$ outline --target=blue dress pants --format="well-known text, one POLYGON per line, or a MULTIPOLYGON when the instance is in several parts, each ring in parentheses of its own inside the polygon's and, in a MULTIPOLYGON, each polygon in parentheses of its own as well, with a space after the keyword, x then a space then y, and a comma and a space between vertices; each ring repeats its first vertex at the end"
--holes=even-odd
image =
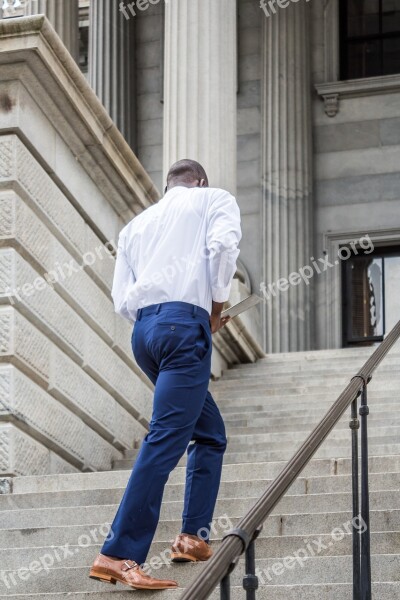
POLYGON ((133 352, 137 363, 155 385, 153 412, 148 433, 143 442, 125 492, 111 528, 111 534, 105 542, 101 551, 105 555, 134 560, 140 565, 145 562, 158 524, 164 488, 170 474, 186 451, 188 452, 182 532, 195 535, 201 530, 201 537, 207 541, 216 501, 220 482, 223 458, 226 447, 225 427, 220 413, 208 389, 211 367, 212 339, 208 313, 202 308, 182 302, 169 302, 140 309, 134 328, 132 339, 133 352))

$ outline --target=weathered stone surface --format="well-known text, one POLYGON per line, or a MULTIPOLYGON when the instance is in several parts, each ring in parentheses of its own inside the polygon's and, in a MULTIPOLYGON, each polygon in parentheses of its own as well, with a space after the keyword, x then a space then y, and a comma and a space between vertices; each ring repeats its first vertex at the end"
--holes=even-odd
POLYGON ((64 347, 66 351, 79 360, 83 357, 83 335, 85 326, 83 321, 46 281, 39 277, 38 273, 14 250, 2 249, 0 253, 0 298, 7 299, 21 310, 30 313, 31 317, 35 324, 64 347), (37 285, 38 278, 41 279, 41 286, 37 285))
POLYGON ((114 334, 114 308, 111 301, 89 276, 63 247, 55 240, 54 247, 54 264, 60 275, 58 280, 58 284, 68 295, 68 303, 72 305, 75 309, 86 321, 90 319, 91 326, 111 344, 114 334))
POLYGON ((76 466, 91 469, 110 468, 112 459, 119 456, 118 451, 93 431, 85 426, 81 419, 64 407, 41 388, 13 366, 1 365, 0 370, 0 418, 14 418, 19 422, 20 426, 40 441, 76 466))
POLYGON ((0 308, 0 361, 14 362, 18 367, 28 373, 30 376, 44 385, 47 385, 50 373, 50 350, 51 342, 14 308, 4 306, 0 308))
POLYGON ((0 472, 9 475, 42 475, 49 472, 49 450, 39 443, 20 431, 12 424, 0 424, 0 472))
POLYGON ((132 448, 135 441, 142 439, 146 431, 116 400, 77 365, 57 348, 52 346, 51 353, 51 372, 49 388, 50 393, 64 402, 74 412, 80 416, 92 428, 111 441, 115 441, 119 448, 132 448))
POLYGON ((84 369, 98 380, 110 393, 114 392, 121 404, 137 418, 145 418, 149 415, 148 401, 151 396, 151 392, 147 386, 143 383, 129 367, 120 360, 113 350, 106 345, 103 341, 90 330, 86 328, 85 337, 85 346, 84 369))

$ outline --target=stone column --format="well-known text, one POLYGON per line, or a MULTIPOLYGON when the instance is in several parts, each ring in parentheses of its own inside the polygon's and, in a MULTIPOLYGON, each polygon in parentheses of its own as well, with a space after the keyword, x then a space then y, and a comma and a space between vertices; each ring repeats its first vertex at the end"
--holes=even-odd
POLYGON ((89 81, 92 87, 125 138, 132 148, 135 149, 136 116, 135 101, 135 51, 134 44, 135 18, 128 13, 128 19, 119 8, 119 3, 114 0, 95 0, 90 3, 89 50, 89 81))
POLYGON ((310 348, 312 332, 312 281, 307 285, 297 275, 291 275, 310 263, 313 249, 312 234, 312 133, 311 110, 309 5, 302 1, 296 4, 291 2, 286 8, 276 8, 276 12, 263 19, 262 125, 263 145, 263 280, 264 294, 267 300, 264 310, 264 324, 265 348, 267 352, 302 351, 310 348), (289 283, 280 280, 291 276, 289 283))
POLYGON ((26 0, 26 15, 46 14, 53 26, 75 60, 78 60, 79 54, 79 5, 78 0, 26 0))
POLYGON ((237 81, 237 31, 236 24, 237 12, 235 0, 174 0, 166 4, 165 25, 164 110, 164 169, 165 175, 171 164, 182 158, 192 158, 202 163, 209 174, 210 185, 225 188, 234 193, 236 188, 236 103, 237 81))

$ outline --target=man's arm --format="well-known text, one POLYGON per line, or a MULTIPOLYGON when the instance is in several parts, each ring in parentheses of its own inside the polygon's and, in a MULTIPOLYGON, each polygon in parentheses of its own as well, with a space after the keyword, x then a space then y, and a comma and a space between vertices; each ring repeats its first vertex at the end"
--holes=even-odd
POLYGON ((127 309, 127 299, 129 290, 135 282, 135 277, 133 271, 128 262, 124 246, 124 241, 121 235, 118 244, 117 255, 112 290, 112 296, 115 308, 115 312, 132 322, 132 318, 127 309))
POLYGON ((236 261, 239 254, 238 245, 241 239, 240 212, 234 197, 227 192, 219 190, 210 207, 209 220, 207 234, 207 248, 209 255, 209 264, 213 303, 211 322, 212 332, 214 333, 227 323, 229 319, 220 319, 224 304, 229 298, 232 280, 236 270, 236 261))

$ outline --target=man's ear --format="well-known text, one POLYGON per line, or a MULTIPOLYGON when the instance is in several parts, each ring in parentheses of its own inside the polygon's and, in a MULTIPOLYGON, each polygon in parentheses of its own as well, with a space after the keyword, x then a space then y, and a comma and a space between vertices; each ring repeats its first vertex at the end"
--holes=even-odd
POLYGON ((204 179, 201 179, 199 185, 199 187, 205 187, 206 185, 206 183, 204 179))

